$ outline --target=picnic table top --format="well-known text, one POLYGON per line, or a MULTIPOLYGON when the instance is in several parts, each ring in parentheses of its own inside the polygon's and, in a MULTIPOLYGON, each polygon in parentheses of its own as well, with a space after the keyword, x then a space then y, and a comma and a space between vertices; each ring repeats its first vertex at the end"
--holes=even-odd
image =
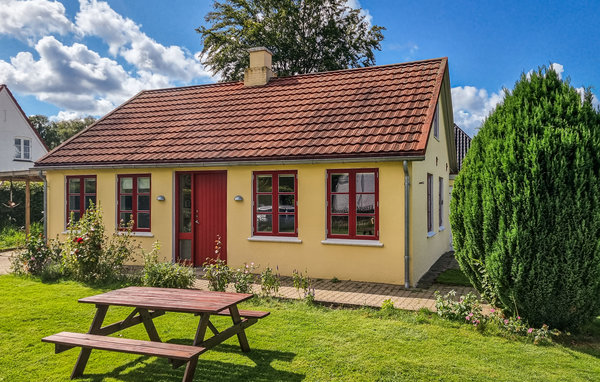
POLYGON ((180 289, 145 287, 127 287, 96 295, 79 299, 78 301, 82 303, 90 303, 98 305, 108 305, 125 306, 156 310, 196 313, 209 313, 214 314, 251 298, 251 294, 220 292, 180 289))

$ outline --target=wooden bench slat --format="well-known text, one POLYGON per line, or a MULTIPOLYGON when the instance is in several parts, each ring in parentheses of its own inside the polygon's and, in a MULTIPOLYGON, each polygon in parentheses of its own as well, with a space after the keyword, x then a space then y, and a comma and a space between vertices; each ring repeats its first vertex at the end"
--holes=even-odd
MULTIPOLYGON (((261 311, 245 310, 239 310, 239 313, 241 317, 245 317, 258 318, 258 319, 263 318, 271 314, 270 313, 270 312, 261 311)), ((229 316, 231 315, 229 309, 225 309, 215 314, 225 316, 229 316)))
POLYGON ((44 342, 53 343, 62 345, 88 348, 152 356, 185 360, 189 360, 207 350, 203 347, 139 340, 123 338, 111 337, 89 334, 65 332, 61 332, 41 339, 44 342))

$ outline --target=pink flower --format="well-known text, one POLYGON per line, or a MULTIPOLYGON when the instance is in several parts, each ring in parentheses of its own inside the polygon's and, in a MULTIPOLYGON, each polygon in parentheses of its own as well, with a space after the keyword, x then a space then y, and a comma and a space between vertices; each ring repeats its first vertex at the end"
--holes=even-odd
POLYGON ((520 320, 522 318, 519 316, 517 316, 517 319, 520 320))
POLYGON ((471 316, 469 315, 468 314, 465 318, 466 320, 470 320, 471 316))
POLYGON ((531 334, 532 333, 534 329, 533 328, 529 328, 527 331, 528 334, 531 334))
POLYGON ((496 312, 494 311, 496 310, 492 308, 490 311, 492 313, 496 312))
POLYGON ((505 319, 504 322, 505 325, 509 323, 509 320, 507 319, 505 319))

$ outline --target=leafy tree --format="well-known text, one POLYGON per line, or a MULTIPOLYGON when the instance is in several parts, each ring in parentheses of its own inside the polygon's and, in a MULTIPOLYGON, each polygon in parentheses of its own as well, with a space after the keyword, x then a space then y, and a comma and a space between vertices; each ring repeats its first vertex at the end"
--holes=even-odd
POLYGON ((454 186, 450 217, 457 260, 478 290, 495 298, 500 306, 522 316, 535 326, 545 324, 561 329, 576 329, 600 314, 600 113, 591 106, 591 93, 587 90, 583 103, 579 94, 567 81, 562 81, 554 70, 542 68, 528 77, 524 74, 511 91, 505 91, 505 99, 488 118, 473 141, 454 186))
POLYGON ((48 117, 41 115, 36 115, 28 117, 32 124, 40 134, 40 135, 49 148, 52 149, 56 147, 97 120, 93 117, 89 116, 82 119, 76 119, 53 122, 49 121, 48 117))
POLYGON ((374 50, 381 50, 380 43, 383 39, 383 26, 371 26, 359 10, 350 8, 345 0, 227 0, 214 2, 214 11, 208 13, 205 19, 209 26, 200 26, 196 31, 202 35, 203 49, 201 55, 203 62, 214 74, 219 74, 224 81, 242 80, 244 71, 249 66, 248 48, 264 46, 273 51, 273 70, 279 76, 288 76, 299 74, 375 65, 374 50))

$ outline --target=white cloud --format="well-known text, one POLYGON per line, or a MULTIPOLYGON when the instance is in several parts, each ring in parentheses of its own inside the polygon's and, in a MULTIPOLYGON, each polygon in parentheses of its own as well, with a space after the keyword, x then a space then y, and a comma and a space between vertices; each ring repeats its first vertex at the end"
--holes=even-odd
POLYGON ((179 46, 165 46, 152 39, 142 32, 140 26, 130 19, 124 17, 116 12, 105 2, 99 2, 95 0, 80 0, 80 10, 76 16, 76 24, 83 35, 97 36, 108 44, 110 54, 123 57, 127 62, 133 65, 139 70, 149 71, 161 75, 168 76, 171 80, 187 82, 199 77, 210 78, 210 74, 203 67, 197 57, 185 49, 179 46))
POLYGON ((472 137, 477 133, 477 131, 486 118, 493 110, 504 98, 504 91, 489 94, 487 90, 478 88, 471 86, 459 86, 451 89, 453 107, 454 111, 454 122, 472 137))
POLYGON ((132 77, 118 62, 100 55, 81 44, 76 43, 67 47, 52 36, 45 36, 34 46, 40 58, 36 61, 30 52, 20 52, 8 62, 0 60, 0 82, 8 83, 15 91, 27 94, 33 94, 41 101, 48 102, 66 110, 62 115, 77 113, 81 115, 100 115, 105 114, 143 88, 169 86, 167 77, 142 71, 136 77, 132 77))
POLYGON ((362 8, 360 3, 359 0, 347 0, 346 2, 349 7, 355 9, 359 9, 360 11, 360 15, 365 17, 365 21, 368 23, 369 27, 373 24, 372 23, 373 18, 368 9, 362 8))
POLYGON ((0 8, 0 34, 10 35, 33 46, 37 39, 45 35, 56 33, 62 35, 75 31, 73 24, 69 21, 65 15, 65 8, 60 2, 44 0, 29 0, 25 1, 7 0, 2 0, 0 8))

